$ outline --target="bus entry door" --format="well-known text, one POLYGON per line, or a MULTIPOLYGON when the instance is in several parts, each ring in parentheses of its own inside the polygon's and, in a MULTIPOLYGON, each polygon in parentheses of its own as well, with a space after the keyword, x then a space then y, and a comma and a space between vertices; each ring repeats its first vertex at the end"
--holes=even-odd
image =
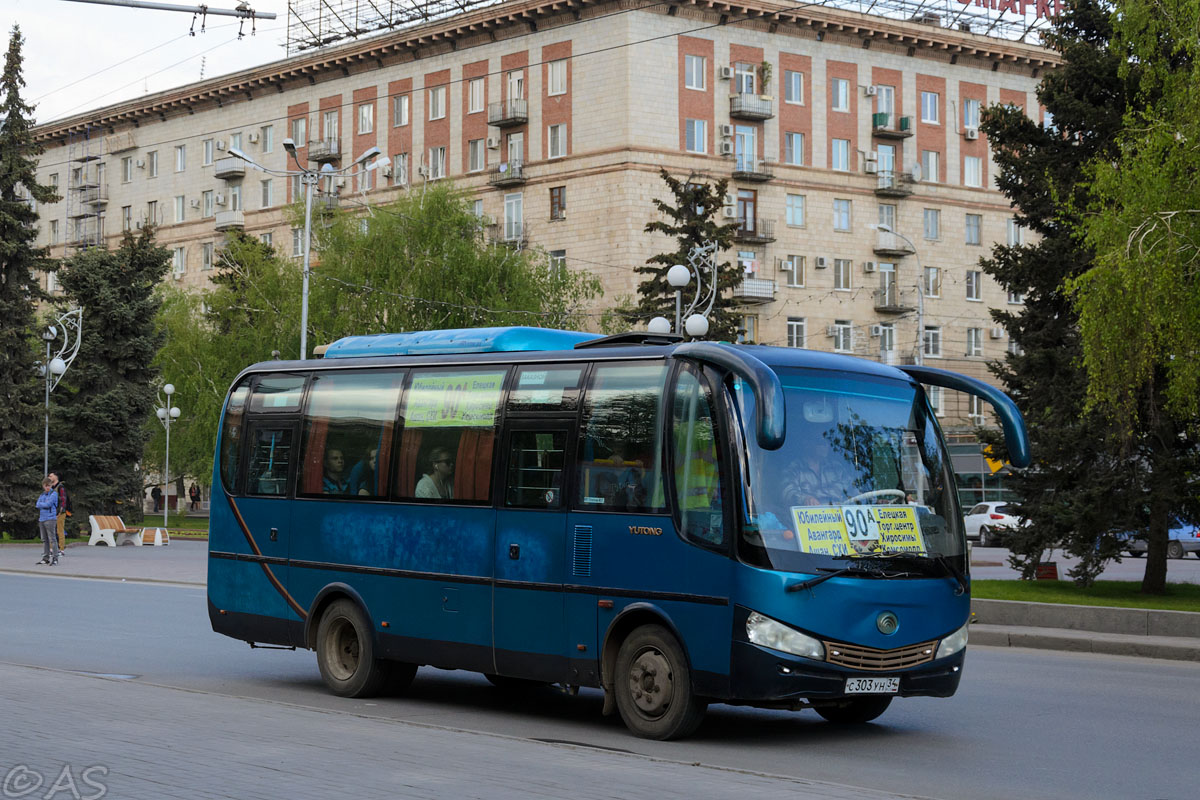
POLYGON ((493 603, 493 635, 496 672, 503 675, 549 681, 563 681, 569 675, 564 610, 565 533, 566 527, 564 484, 571 439, 568 428, 542 423, 514 425, 508 434, 503 451, 507 456, 500 507, 497 517, 493 603))

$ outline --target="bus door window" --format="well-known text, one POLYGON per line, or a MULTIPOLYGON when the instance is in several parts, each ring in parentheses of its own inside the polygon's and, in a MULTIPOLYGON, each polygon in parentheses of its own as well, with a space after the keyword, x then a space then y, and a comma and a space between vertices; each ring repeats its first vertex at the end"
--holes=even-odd
POLYGON ((260 425, 253 429, 250 440, 251 446, 247 470, 246 494, 266 496, 285 496, 287 492, 288 480, 293 457, 292 449, 293 433, 291 426, 260 425))
POLYGON ((236 494, 243 490, 239 484, 243 434, 246 402, 249 395, 250 378, 245 378, 230 394, 222 424, 220 452, 220 472, 224 488, 227 493, 236 494))
POLYGON ((567 435, 565 431, 520 430, 512 433, 508 451, 509 457, 504 505, 508 508, 553 509, 561 507, 567 435))
POLYGON ((656 363, 599 365, 593 371, 584 402, 584 421, 578 460, 577 504, 580 510, 652 513, 667 510, 663 482, 662 410, 666 365, 656 363))
POLYGON ((297 494, 379 498, 386 497, 391 460, 394 425, 403 377, 402 370, 315 374, 311 383, 305 415, 303 453, 297 494))
POLYGON ((691 365, 687 365, 679 372, 673 399, 672 432, 673 459, 676 499, 680 517, 680 531, 689 539, 707 545, 724 546, 726 539, 720 473, 712 394, 691 365))
POLYGON ((260 377, 255 386, 251 399, 250 410, 255 413, 266 412, 271 413, 298 412, 303 398, 305 375, 265 375, 260 377))
POLYGON ((394 484, 396 494, 399 498, 425 501, 481 504, 489 502, 495 443, 501 399, 507 368, 486 370, 445 369, 413 371, 403 408, 403 429, 394 484))
POLYGON ((577 410, 583 366, 531 365, 519 367, 515 382, 509 393, 507 408, 508 414, 571 412, 577 410))

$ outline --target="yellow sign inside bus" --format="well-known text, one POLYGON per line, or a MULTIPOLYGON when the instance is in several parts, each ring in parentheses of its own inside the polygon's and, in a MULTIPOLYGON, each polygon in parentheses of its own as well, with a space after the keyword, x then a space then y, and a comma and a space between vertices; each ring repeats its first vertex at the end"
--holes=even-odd
POLYGON ((845 506, 800 506, 792 508, 793 519, 798 536, 801 551, 829 555, 848 555, 904 551, 925 553, 926 549, 913 505, 849 505, 845 506))
POLYGON ((505 372, 475 373, 442 373, 414 376, 409 392, 405 413, 405 426, 414 428, 465 427, 491 427, 495 424, 505 372))

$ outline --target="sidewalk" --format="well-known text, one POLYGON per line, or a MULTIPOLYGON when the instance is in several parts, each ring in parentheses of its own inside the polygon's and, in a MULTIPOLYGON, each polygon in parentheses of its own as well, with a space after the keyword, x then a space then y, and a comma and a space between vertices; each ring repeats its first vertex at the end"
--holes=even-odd
MULTIPOLYGON (((982 600, 972 600, 975 622, 970 629, 970 642, 974 645, 1061 650, 1200 662, 1200 613, 1158 611, 982 600)), ((139 581, 198 586, 207 585, 207 542, 176 540, 166 547, 130 546, 115 548, 72 545, 56 567, 40 566, 41 544, 8 544, 0 547, 0 572, 66 577, 139 581)))

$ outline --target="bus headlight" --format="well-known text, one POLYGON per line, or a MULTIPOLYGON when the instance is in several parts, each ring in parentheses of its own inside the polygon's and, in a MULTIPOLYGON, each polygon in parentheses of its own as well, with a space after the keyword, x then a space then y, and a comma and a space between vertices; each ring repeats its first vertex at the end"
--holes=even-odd
POLYGON ((781 623, 755 612, 751 612, 746 623, 747 636, 750 642, 783 652, 816 660, 823 660, 825 656, 824 648, 821 642, 781 623))
POLYGON ((942 640, 936 652, 935 659, 939 659, 953 655, 964 649, 968 641, 968 624, 963 625, 962 627, 942 640))

